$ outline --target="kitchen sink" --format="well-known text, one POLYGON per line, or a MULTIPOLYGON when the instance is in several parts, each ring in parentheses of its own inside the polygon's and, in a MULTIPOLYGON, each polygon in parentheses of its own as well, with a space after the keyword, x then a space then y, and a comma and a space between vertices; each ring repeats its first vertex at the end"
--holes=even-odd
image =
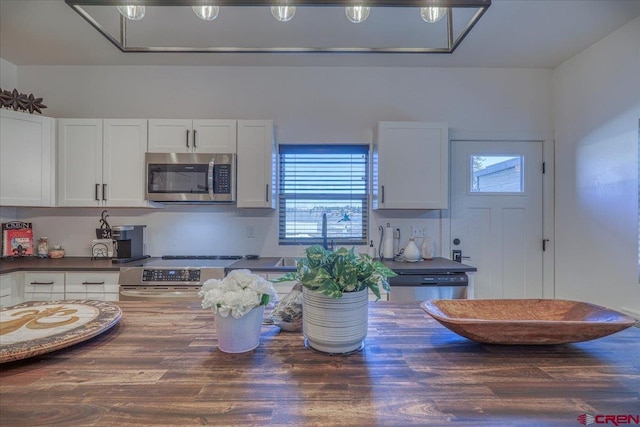
POLYGON ((283 257, 276 263, 276 267, 296 267, 298 258, 288 257, 283 257))

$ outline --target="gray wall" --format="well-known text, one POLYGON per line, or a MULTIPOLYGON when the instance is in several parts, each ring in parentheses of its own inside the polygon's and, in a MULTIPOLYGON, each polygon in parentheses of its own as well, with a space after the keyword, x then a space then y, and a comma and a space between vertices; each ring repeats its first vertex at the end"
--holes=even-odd
POLYGON ((640 316, 640 287, 638 281, 638 157, 640 106, 640 17, 561 65, 554 72, 553 88, 555 109, 556 165, 556 297, 592 301, 609 306, 630 309, 640 316))

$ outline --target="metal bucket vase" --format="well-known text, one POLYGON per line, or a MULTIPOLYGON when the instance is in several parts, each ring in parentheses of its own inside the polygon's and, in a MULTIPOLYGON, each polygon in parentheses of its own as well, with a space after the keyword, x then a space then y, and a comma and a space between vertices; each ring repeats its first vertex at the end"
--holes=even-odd
POLYGON ((215 324, 217 332, 218 342, 218 348, 222 351, 228 353, 238 353, 250 351, 258 347, 265 306, 262 305, 253 309, 248 313, 242 317, 237 319, 231 316, 223 317, 216 313, 215 315, 215 324))
POLYGON ((308 346, 319 351, 332 354, 341 354, 350 353, 362 349, 368 328, 368 289, 356 292, 344 293, 341 298, 332 298, 322 294, 305 288, 303 292, 303 332, 308 346))

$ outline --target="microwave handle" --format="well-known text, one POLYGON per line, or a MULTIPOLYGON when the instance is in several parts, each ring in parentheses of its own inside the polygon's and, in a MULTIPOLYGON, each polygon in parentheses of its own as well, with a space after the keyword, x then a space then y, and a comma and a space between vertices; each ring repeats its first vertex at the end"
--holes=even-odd
POLYGON ((215 164, 215 158, 212 158, 209 163, 208 174, 208 181, 209 195, 212 200, 214 196, 214 191, 213 184, 214 184, 213 180, 215 164))

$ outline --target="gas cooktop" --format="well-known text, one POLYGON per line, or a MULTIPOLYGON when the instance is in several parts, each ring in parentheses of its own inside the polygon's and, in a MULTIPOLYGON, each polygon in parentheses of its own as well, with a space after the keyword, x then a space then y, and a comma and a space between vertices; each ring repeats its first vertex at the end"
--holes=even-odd
POLYGON ((230 266, 238 260, 242 259, 242 256, 230 256, 224 255, 220 256, 216 255, 213 256, 209 255, 196 256, 171 255, 167 256, 163 256, 159 259, 146 262, 143 265, 144 268, 224 268, 230 266))
POLYGON ((194 260, 192 259, 199 260, 238 260, 243 257, 239 255, 166 255, 161 257, 162 259, 167 260, 194 260))

